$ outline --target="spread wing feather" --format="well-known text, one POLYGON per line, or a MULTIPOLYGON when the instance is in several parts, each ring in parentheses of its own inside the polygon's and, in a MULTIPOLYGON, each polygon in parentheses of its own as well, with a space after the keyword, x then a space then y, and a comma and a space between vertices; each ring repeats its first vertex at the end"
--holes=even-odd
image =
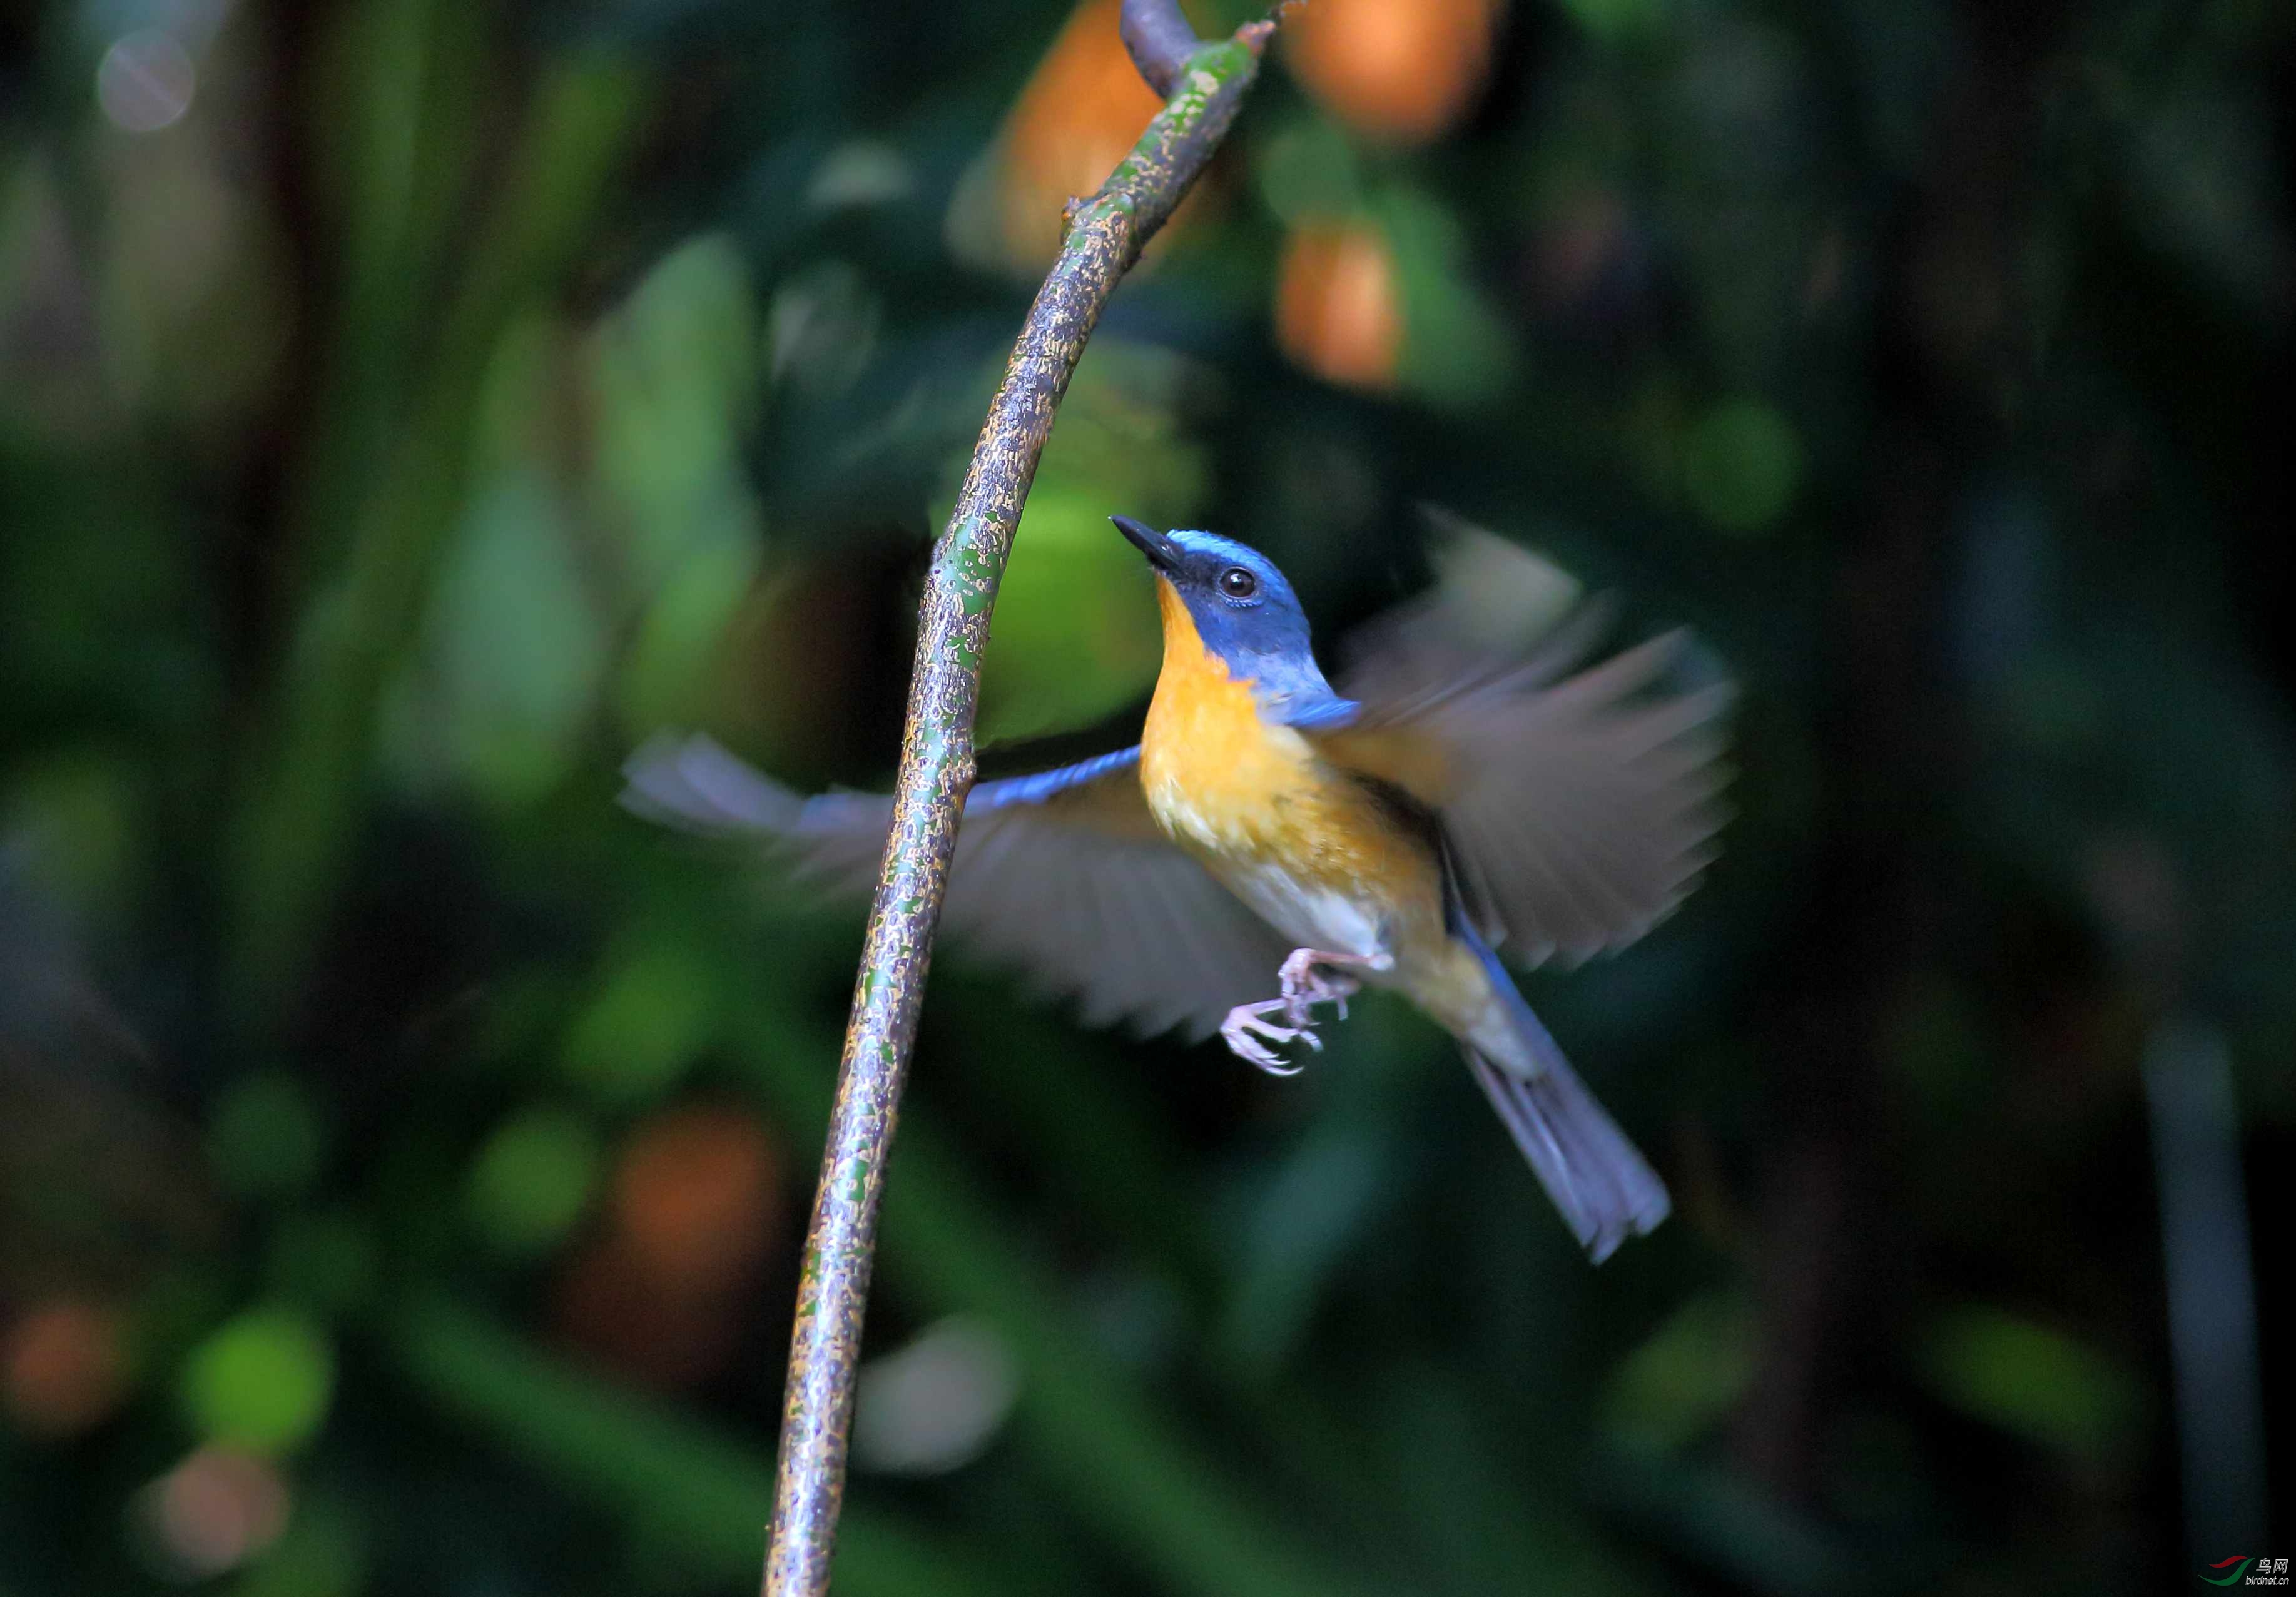
POLYGON ((1605 621, 1598 607, 1587 605, 1523 659, 1503 663, 1474 657, 1447 642, 1437 609, 1408 612, 1373 632, 1342 688, 1362 708, 1349 726, 1316 735, 1328 758, 1398 785, 1439 814, 1456 852, 1464 891, 1478 924, 1517 965, 1578 961, 1632 942, 1678 905, 1714 855, 1712 839, 1726 815, 1718 796, 1726 782, 1724 717, 1732 692, 1722 684, 1669 693, 1662 686, 1684 653, 1685 635, 1660 636, 1572 675, 1605 621))
MULTIPOLYGON (((1128 1022, 1144 1036, 1180 1028, 1193 1039, 1210 1034, 1234 1005, 1268 995, 1289 946, 1155 829, 1136 777, 1137 748, 1037 775, 979 784, 970 796, 951 866, 942 925, 970 954, 1021 973, 1040 995, 1075 1000, 1087 1023, 1128 1022)), ((890 798, 847 792, 804 799, 760 774, 705 736, 657 737, 627 763, 625 805, 643 815, 707 833, 759 835, 805 879, 862 901, 874 886, 890 821, 890 798)))

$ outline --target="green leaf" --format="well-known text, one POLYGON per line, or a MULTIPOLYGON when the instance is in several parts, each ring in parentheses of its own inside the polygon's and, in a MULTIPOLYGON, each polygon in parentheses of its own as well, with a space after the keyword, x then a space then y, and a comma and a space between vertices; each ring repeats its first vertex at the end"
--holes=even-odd
POLYGON ((1604 1397, 1605 1427, 1628 1445, 1651 1453, 1674 1452, 1695 1440, 1736 1405, 1751 1382, 1758 1353, 1758 1328, 1752 1305, 1738 1291, 1719 1291, 1692 1298, 1619 1365, 1604 1397))
POLYGON ((1392 251, 1404 311, 1405 338, 1398 374, 1398 385, 1406 392, 1437 405, 1462 409, 1494 403, 1513 376, 1518 356, 1513 335, 1485 299, 1471 274, 1465 231, 1450 208, 1418 187, 1397 183, 1379 192, 1372 211, 1392 251))
POLYGON ((601 485, 626 518, 630 577, 639 594, 648 594, 670 577, 696 549, 726 541, 754 542, 756 514, 740 463, 741 437, 759 379, 759 332, 747 267, 723 235, 704 234, 667 255, 601 325, 591 340, 588 375, 597 426, 596 471, 601 485))
POLYGON ((1916 1349, 1916 1364, 1936 1394, 1960 1411, 2083 1465, 2124 1467, 2136 1455, 2147 1409, 2143 1387, 2123 1365, 2065 1333, 1992 1306, 1972 1305, 1939 1314, 1928 1326, 1916 1349))
MULTIPOLYGON (((983 684, 980 735, 988 742, 1016 741, 1088 725, 1145 697, 1160 660, 1160 630, 1149 579, 1138 554, 1109 526, 1108 514, 1120 511, 1164 526, 1185 524, 1200 505, 1209 481, 1207 451, 1180 430, 1174 413, 1185 364, 1161 352, 1105 340, 1093 345, 1071 384, 1024 511, 996 599, 983 684)), ((944 522, 954 498, 954 478, 936 520, 944 522)))
POLYGON ((439 585, 429 627, 431 667, 437 681, 445 758, 481 795, 505 807, 530 804, 555 786, 570 770, 607 659, 603 621, 586 594, 554 486, 538 473, 513 470, 486 484, 472 503, 439 585))
POLYGON ((746 503, 736 500, 719 506, 725 536, 704 539, 677 560, 645 606, 623 664, 616 697, 622 726, 639 737, 667 725, 702 719, 703 692, 726 632, 749 597, 761 561, 754 515, 746 503))

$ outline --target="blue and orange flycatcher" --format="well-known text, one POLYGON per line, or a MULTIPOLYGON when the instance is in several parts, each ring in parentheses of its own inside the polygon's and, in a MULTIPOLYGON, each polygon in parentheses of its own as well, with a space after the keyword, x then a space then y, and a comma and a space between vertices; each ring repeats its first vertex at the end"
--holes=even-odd
MULTIPOLYGON (((1500 659, 1444 635, 1438 606, 1368 629, 1374 643, 1337 693, 1316 665, 1302 607, 1283 576, 1257 551, 1206 531, 1162 531, 1113 517, 1153 569, 1165 640, 1162 667, 1138 746, 1040 774, 980 784, 971 792, 949 876, 943 925, 977 954, 1025 970, 1042 987, 1077 998, 1087 1021, 1221 1035, 1234 1052, 1268 1071, 1292 1073, 1277 1046, 1318 1046, 1313 1005, 1343 1005, 1362 982, 1398 989, 1458 1040, 1473 1074, 1574 1233, 1597 1262, 1669 1213, 1667 1189, 1578 1077, 1516 988, 1494 949, 1523 964, 1577 960, 1629 943, 1674 907, 1707 863, 1718 825, 1725 686, 1663 692, 1680 638, 1659 638, 1570 676, 1590 641, 1587 627, 1564 624, 1527 657, 1500 659)), ((631 760, 629 803, 642 813, 714 831, 759 831, 795 851, 807 873, 864 893, 873 883, 890 816, 886 798, 842 793, 801 800, 701 737, 653 742, 631 760)))

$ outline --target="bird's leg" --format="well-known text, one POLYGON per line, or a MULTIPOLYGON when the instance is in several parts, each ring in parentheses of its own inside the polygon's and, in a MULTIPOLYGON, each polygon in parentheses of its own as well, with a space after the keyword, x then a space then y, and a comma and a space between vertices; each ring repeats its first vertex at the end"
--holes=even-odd
POLYGON ((1293 1026, 1313 1026, 1309 1007, 1317 1003, 1332 1002, 1337 1007, 1339 1020, 1347 1019, 1346 1000, 1360 990, 1361 983, 1354 978, 1320 970, 1317 966, 1348 967, 1379 971, 1393 969, 1393 956, 1384 952, 1364 955, 1299 948, 1285 960, 1279 971, 1287 1019, 1293 1026))
POLYGON ((1392 955, 1382 953, 1367 956, 1300 948, 1288 957, 1279 970, 1283 995, 1275 999, 1234 1006, 1220 1027, 1221 1036, 1233 1052, 1272 1075, 1295 1075, 1302 1066, 1284 1061, 1260 1039, 1283 1044, 1301 1039, 1315 1052, 1324 1045, 1313 1028, 1312 1004, 1328 1002, 1338 1006, 1340 1019, 1346 1019, 1346 999, 1360 989, 1359 980, 1318 970, 1318 965, 1332 965, 1382 971, 1393 968, 1392 955), (1281 1014, 1284 1023, 1280 1025, 1264 1017, 1281 1014))
POLYGON ((1312 1050, 1320 1051, 1323 1045, 1308 1025, 1291 1026, 1278 1024, 1262 1017, 1292 1010, 1293 1000, 1283 997, 1234 1006, 1220 1026, 1221 1036, 1233 1052, 1271 1075, 1290 1076, 1302 1069, 1272 1051, 1261 1037, 1279 1044, 1303 1038, 1312 1050))

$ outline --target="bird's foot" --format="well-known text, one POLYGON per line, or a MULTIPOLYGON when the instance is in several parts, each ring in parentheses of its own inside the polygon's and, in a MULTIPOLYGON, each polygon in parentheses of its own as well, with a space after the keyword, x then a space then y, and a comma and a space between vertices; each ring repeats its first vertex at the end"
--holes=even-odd
POLYGON ((1360 980, 1323 970, 1319 966, 1349 967, 1383 972, 1393 968, 1393 956, 1383 952, 1366 956, 1300 948, 1288 956, 1279 970, 1286 1020, 1293 1026, 1312 1026, 1311 1005, 1320 1003, 1334 1003, 1340 1020, 1348 1019, 1347 1000, 1361 989, 1360 980))
POLYGON ((1273 1076, 1295 1075, 1303 1066, 1287 1061, 1267 1045, 1269 1041, 1281 1045, 1303 1039, 1312 1051, 1322 1051, 1322 1041, 1314 1034, 1312 1019, 1292 1025, 1278 1024, 1263 1017, 1281 1012, 1290 1020, 1294 1000, 1283 997, 1234 1006, 1220 1026, 1221 1036, 1234 1054, 1273 1076))
POLYGON ((1284 1060, 1267 1044, 1304 1041, 1310 1050, 1320 1052, 1324 1044, 1316 1033, 1312 1005, 1326 1002, 1336 1005, 1340 1020, 1347 1017, 1346 1000, 1361 989, 1359 980, 1317 968, 1333 965, 1382 971, 1393 968, 1392 956, 1383 953, 1367 956, 1300 948, 1289 956, 1279 969, 1282 997, 1234 1007, 1220 1028, 1222 1037, 1234 1053, 1270 1074, 1287 1076, 1299 1072, 1302 1065, 1284 1060), (1267 1017, 1281 1015, 1281 1024, 1267 1017))

